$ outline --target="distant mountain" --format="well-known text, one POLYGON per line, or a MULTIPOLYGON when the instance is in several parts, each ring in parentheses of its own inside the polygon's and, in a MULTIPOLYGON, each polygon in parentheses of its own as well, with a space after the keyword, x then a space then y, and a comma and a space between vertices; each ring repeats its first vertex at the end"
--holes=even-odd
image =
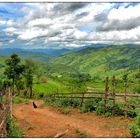
POLYGON ((50 48, 45 48, 47 49, 29 49, 28 51, 36 53, 44 53, 52 57, 56 57, 60 55, 64 54, 68 52, 71 52, 72 50, 64 48, 59 48, 61 49, 57 48, 59 49, 53 48, 54 49, 50 48))
POLYGON ((140 66, 140 45, 126 45, 114 46, 116 45, 112 46, 94 47, 90 47, 82 49, 76 52, 71 52, 60 56, 56 58, 51 60, 50 62, 54 64, 62 64, 67 66, 71 66, 71 67, 81 71, 82 72, 90 73, 92 75, 96 75, 101 76, 105 75, 122 74, 126 72, 127 71, 128 72, 137 70, 140 66))
POLYGON ((45 62, 43 61, 47 61, 52 57, 56 57, 65 53, 70 52, 72 52, 68 49, 49 49, 51 48, 47 49, 27 49, 11 48, 1 48, 0 51, 0 56, 8 56, 14 53, 15 53, 24 58, 31 58, 35 60, 41 61, 45 62))
POLYGON ((46 53, 37 52, 33 52, 30 50, 21 49, 17 48, 9 49, 11 48, 7 48, 3 49, 0 49, 0 56, 8 57, 9 56, 14 53, 18 54, 20 57, 25 58, 25 59, 30 58, 37 61, 48 61, 50 59, 50 55, 49 57, 46 53))

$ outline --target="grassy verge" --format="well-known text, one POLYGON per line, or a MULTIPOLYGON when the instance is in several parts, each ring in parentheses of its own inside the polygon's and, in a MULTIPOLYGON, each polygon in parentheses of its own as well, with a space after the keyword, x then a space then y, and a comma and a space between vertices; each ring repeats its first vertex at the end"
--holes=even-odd
POLYGON ((128 126, 130 132, 132 136, 132 137, 137 138, 139 138, 140 136, 140 115, 136 116, 133 122, 133 123, 128 126))
POLYGON ((23 132, 18 128, 17 127, 14 119, 10 119, 10 121, 9 119, 6 126, 7 132, 7 137, 10 138, 21 138, 23 134, 23 132))
POLYGON ((28 102, 28 99, 22 98, 18 96, 14 96, 13 99, 13 103, 16 104, 24 103, 28 102))

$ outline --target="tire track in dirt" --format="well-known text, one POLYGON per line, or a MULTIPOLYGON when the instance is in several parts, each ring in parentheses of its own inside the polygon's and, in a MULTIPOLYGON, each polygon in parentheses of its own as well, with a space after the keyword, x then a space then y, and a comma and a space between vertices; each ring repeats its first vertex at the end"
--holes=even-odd
MULTIPOLYGON (((82 134, 87 136, 88 137, 131 137, 131 136, 128 131, 127 127, 130 122, 130 120, 123 117, 110 117, 106 118, 101 116, 96 116, 95 113, 84 113, 82 114, 77 111, 73 110, 70 114, 66 115, 61 113, 58 109, 55 109, 51 107, 46 107, 34 109, 32 106, 32 101, 28 102, 30 103, 14 105, 13 108, 13 114, 18 122, 18 126, 24 131, 24 137, 53 137, 58 133, 63 132, 68 129, 68 132, 62 137, 81 137, 82 134)), ((35 101, 36 105, 43 104, 43 101, 39 100, 35 101)))

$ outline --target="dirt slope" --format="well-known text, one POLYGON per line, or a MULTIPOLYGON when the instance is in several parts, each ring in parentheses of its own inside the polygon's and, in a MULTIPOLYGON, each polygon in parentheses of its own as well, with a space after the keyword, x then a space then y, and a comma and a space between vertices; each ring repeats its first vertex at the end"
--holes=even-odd
MULTIPOLYGON (((51 107, 46 107, 34 109, 32 106, 32 102, 30 101, 29 103, 23 104, 14 105, 13 108, 13 114, 14 116, 17 120, 19 126, 24 132, 24 137, 53 137, 57 134, 66 131, 68 128, 68 132, 62 137, 115 137, 130 137, 127 127, 130 122, 130 120, 123 117, 110 117, 106 118, 101 116, 97 116, 93 113, 86 113, 80 114, 77 110, 73 110, 70 114, 66 115, 62 113, 62 111, 55 109, 51 107)), ((38 105, 43 103, 44 102, 39 100, 34 102, 37 104, 38 105)))

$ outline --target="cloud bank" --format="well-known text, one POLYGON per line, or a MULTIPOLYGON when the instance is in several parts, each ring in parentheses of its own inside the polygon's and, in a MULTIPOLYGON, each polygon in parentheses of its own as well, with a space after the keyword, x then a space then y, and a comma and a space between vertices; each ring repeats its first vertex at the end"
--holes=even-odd
POLYGON ((139 44, 140 42, 140 13, 139 11, 140 7, 140 3, 78 3, 0 3, 0 47, 14 47, 35 48, 58 47, 68 48, 73 47, 80 47, 91 44, 96 43, 119 44, 124 44, 128 43, 139 44))

